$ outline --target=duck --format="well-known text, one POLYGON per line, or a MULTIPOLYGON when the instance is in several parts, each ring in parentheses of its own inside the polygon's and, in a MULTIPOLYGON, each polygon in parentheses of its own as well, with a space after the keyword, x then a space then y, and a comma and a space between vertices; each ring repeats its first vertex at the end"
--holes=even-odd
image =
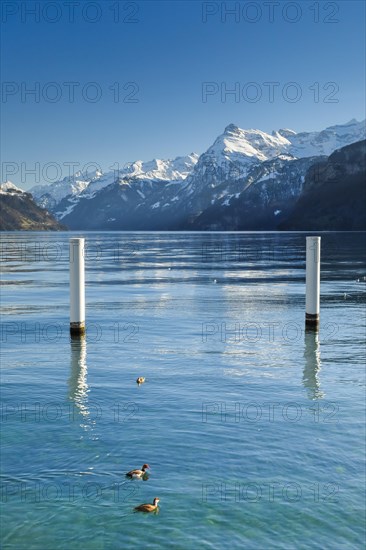
POLYGON ((136 381, 138 385, 139 385, 145 382, 145 377, 138 377, 136 381))
POLYGON ((157 512, 158 510, 158 504, 160 500, 159 498, 155 497, 153 501, 153 504, 148 503, 137 506, 133 509, 137 512, 142 512, 146 513, 157 512))
POLYGON ((146 470, 150 469, 150 466, 148 464, 144 464, 141 469, 141 470, 138 469, 132 470, 126 473, 126 476, 130 478, 143 478, 146 474, 147 473, 146 470))

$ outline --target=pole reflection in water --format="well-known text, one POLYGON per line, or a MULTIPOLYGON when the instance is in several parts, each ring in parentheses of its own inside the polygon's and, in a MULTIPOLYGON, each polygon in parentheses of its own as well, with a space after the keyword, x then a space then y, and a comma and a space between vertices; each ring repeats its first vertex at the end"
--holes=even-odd
POLYGON ((303 384, 307 391, 309 399, 315 400, 323 398, 324 394, 320 388, 319 373, 321 366, 319 334, 317 331, 306 331, 305 334, 304 364, 303 377, 303 384))
POLYGON ((86 343, 85 335, 80 336, 72 336, 70 341, 71 345, 71 368, 69 382, 69 399, 74 402, 74 414, 81 414, 82 423, 79 425, 87 430, 91 428, 90 414, 88 406, 88 386, 87 382, 86 343))

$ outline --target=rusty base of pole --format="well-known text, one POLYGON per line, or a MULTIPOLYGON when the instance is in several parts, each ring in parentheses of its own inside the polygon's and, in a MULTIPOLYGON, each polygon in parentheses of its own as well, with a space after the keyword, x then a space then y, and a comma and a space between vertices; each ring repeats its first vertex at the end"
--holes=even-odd
POLYGON ((85 334, 85 322, 70 322, 70 334, 74 336, 83 335, 85 334))
POLYGON ((319 328, 320 317, 319 314, 312 314, 306 313, 305 320, 305 324, 306 330, 318 330, 319 328))

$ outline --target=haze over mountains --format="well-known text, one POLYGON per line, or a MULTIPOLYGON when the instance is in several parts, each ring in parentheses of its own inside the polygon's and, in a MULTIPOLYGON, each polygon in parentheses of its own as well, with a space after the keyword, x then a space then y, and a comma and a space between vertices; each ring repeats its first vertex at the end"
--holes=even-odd
MULTIPOLYGON (((332 126, 320 132, 306 132, 298 133, 288 129, 281 129, 270 134, 257 130, 244 130, 230 123, 209 148, 200 156, 194 153, 171 160, 136 161, 127 165, 121 170, 104 173, 97 171, 87 174, 79 173, 52 184, 35 186, 30 191, 38 205, 47 209, 63 224, 72 229, 92 229, 115 230, 121 229, 140 230, 218 229, 223 230, 247 229, 260 230, 292 227, 288 220, 293 219, 296 204, 304 192, 310 168, 320 162, 326 163, 328 156, 338 149, 365 139, 365 122, 358 122, 354 119, 346 124, 332 126)), ((358 169, 362 171, 362 147, 356 152, 358 169)), ((341 187, 336 189, 339 194, 344 183, 339 182, 341 187)))

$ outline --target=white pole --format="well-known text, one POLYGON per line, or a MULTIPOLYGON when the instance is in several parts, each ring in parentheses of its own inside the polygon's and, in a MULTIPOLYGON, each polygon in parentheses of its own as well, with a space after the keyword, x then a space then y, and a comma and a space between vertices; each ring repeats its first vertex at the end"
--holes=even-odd
POLYGON ((69 243, 70 261, 70 332, 75 335, 84 334, 85 330, 85 279, 84 256, 84 238, 72 238, 69 243))
POLYGON ((317 329, 319 324, 320 304, 320 257, 321 237, 317 236, 306 237, 306 316, 306 327, 317 329))

